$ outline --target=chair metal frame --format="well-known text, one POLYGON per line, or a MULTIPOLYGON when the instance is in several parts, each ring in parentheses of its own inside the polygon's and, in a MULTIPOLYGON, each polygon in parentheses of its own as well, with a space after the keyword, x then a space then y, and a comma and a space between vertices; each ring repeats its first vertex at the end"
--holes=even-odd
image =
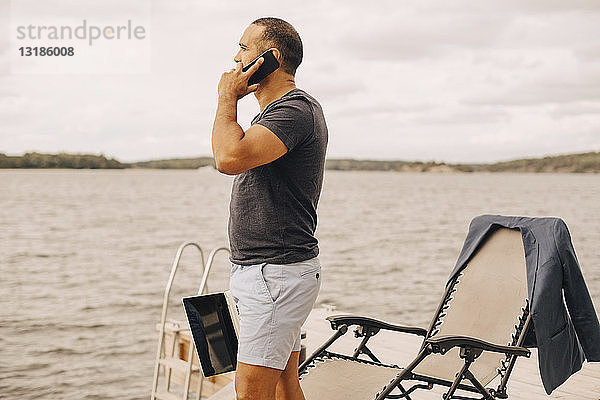
POLYGON ((411 400, 410 393, 418 389, 432 389, 435 384, 449 387, 448 391, 443 395, 443 399, 487 400, 504 399, 508 398, 506 390, 509 379, 518 357, 530 357, 530 351, 522 346, 531 323, 528 301, 521 311, 518 321, 514 326, 511 343, 505 346, 490 343, 475 337, 463 336, 435 335, 456 290, 456 285, 462 275, 460 272, 448 284, 428 329, 417 327, 392 324, 366 317, 347 315, 336 315, 326 317, 335 333, 298 367, 300 376, 305 375, 310 368, 315 366, 315 359, 332 357, 343 358, 354 361, 366 362, 358 357, 363 353, 376 365, 399 368, 399 374, 377 394, 376 400, 405 398, 411 400), (411 334, 424 337, 417 356, 409 365, 402 369, 396 366, 383 364, 367 346, 368 341, 382 329, 395 332, 411 334), (412 372, 428 355, 437 353, 443 354, 457 346, 464 363, 455 380, 451 381, 416 374, 412 372), (485 388, 469 370, 470 365, 484 352, 504 353, 506 357, 498 370, 501 380, 497 388, 485 388), (326 351, 332 344, 347 332, 350 326, 356 326, 354 332, 355 338, 363 338, 351 357, 326 351), (455 394, 458 389, 484 396, 480 398, 468 397, 455 394), (404 381, 419 381, 407 389, 400 383, 404 381), (391 394, 396 388, 401 393, 391 394), (462 382, 467 379, 471 385, 462 382))

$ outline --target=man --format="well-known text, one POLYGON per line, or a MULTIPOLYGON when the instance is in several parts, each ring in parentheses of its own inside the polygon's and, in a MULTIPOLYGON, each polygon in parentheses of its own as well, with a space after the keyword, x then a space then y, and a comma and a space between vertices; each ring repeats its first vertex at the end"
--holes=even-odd
POLYGON ((244 32, 239 42, 240 50, 235 56, 236 68, 222 75, 218 88, 218 105, 212 133, 212 146, 217 169, 222 173, 234 175, 230 207, 229 233, 232 266, 230 288, 238 309, 240 326, 235 388, 238 400, 304 400, 298 377, 298 362, 300 347, 300 330, 315 302, 321 282, 318 242, 314 235, 317 222, 316 210, 321 190, 328 133, 322 109, 315 99, 295 86, 295 72, 302 60, 303 50, 300 36, 290 24, 278 18, 262 18, 253 22, 244 32), (270 48, 281 66, 257 84, 248 86, 248 80, 263 62, 262 58, 244 73, 242 68, 270 48), (237 101, 253 91, 261 110, 253 120, 250 128, 244 131, 237 122, 237 101))

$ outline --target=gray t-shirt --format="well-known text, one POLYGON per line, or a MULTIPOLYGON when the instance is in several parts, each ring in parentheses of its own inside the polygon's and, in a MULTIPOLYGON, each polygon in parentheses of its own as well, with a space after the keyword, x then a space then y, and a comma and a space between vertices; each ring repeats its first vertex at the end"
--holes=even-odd
POLYGON ((317 224, 317 205, 321 191, 328 134, 326 123, 321 106, 313 97, 299 89, 294 89, 270 104, 252 120, 252 125, 259 124, 269 129, 286 145, 288 152, 273 162, 254 168, 236 176, 233 182, 230 206, 229 235, 232 262, 241 265, 250 265, 264 262, 286 264, 307 260, 319 254, 318 242, 314 235, 317 224))

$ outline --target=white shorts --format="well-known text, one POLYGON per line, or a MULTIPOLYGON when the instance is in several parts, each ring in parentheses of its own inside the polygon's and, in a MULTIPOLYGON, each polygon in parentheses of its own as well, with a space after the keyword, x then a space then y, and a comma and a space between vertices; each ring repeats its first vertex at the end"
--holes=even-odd
POLYGON ((307 318, 316 300, 321 284, 321 264, 316 256, 310 260, 289 264, 273 264, 265 263, 246 266, 232 264, 230 283, 230 289, 235 302, 240 321, 237 360, 247 364, 264 366, 284 370, 292 351, 300 351, 300 339, 301 327, 307 318))

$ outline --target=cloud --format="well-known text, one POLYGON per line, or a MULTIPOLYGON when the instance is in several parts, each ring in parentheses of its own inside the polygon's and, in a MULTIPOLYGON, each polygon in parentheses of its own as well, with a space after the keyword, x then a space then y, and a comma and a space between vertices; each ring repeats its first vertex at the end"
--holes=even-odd
POLYGON ((369 116, 390 118, 394 120, 398 118, 406 118, 407 116, 422 115, 435 108, 434 106, 429 104, 411 104, 407 105, 397 104, 392 104, 387 102, 383 102, 379 104, 372 104, 360 105, 354 104, 347 106, 338 107, 332 111, 332 115, 349 118, 364 118, 369 116))
POLYGON ((95 18, 103 19, 108 18, 117 18, 121 19, 140 15, 140 10, 148 10, 151 3, 143 0, 129 0, 125 2, 118 0, 106 0, 99 2, 92 0, 46 0, 42 2, 34 0, 14 0, 7 3, 11 3, 11 11, 13 16, 18 15, 22 17, 29 17, 34 21, 47 17, 64 19, 95 18))
POLYGON ((359 71, 346 71, 343 67, 336 64, 326 62, 322 63, 317 62, 310 65, 301 65, 297 75, 297 80, 305 83, 306 87, 311 89, 321 100, 337 101, 347 97, 363 93, 367 90, 367 85, 361 80, 359 71))
MULTIPOLYGON (((575 102, 575 103, 555 105, 549 112, 549 115, 557 119, 576 117, 583 116, 588 116, 595 117, 600 115, 600 102, 595 103, 591 102, 575 102)), ((600 137, 600 133, 598 133, 599 138, 600 137)))
MULTIPOLYGON (((329 157, 430 159, 452 161, 483 161, 597 148, 600 128, 600 54, 599 2, 579 0, 502 0, 488 2, 425 0, 363 2, 357 0, 325 2, 212 2, 155 0, 152 4, 148 25, 152 57, 152 70, 146 74, 0 75, 0 152, 20 153, 27 150, 101 152, 125 160, 211 154, 210 135, 216 104, 216 89, 220 74, 231 67, 240 34, 250 21, 265 14, 286 18, 298 28, 304 42, 305 56, 297 77, 298 86, 312 93, 323 105, 330 131, 329 157)), ((42 3, 27 0, 31 14, 80 19, 126 18, 136 13, 135 2, 90 2, 55 0, 42 3)), ((238 121, 245 128, 259 109, 252 95, 239 102, 238 121)), ((0 36, 0 73, 8 71, 8 35, 0 36)), ((0 2, 0 21, 8 15, 1 12, 9 2, 0 2)))
POLYGON ((452 125, 466 125, 489 124, 495 124, 505 122, 510 120, 510 115, 507 111, 500 109, 481 109, 467 108, 453 111, 449 110, 443 110, 439 113, 419 116, 412 119, 411 121, 420 125, 441 125, 445 126, 452 125))
POLYGON ((528 83, 510 88, 502 92, 494 94, 492 93, 475 96, 465 99, 463 104, 472 105, 497 106, 526 106, 544 104, 577 103, 588 101, 596 101, 600 102, 600 81, 588 81, 578 78, 570 81, 544 80, 528 83))
POLYGON ((399 8, 395 11, 385 14, 375 19, 367 19, 351 29, 339 38, 339 44, 344 50, 365 60, 408 60, 428 58, 438 58, 458 49, 469 48, 483 48, 493 45, 507 27, 510 21, 509 17, 491 15, 447 14, 425 15, 399 8))
POLYGON ((588 12, 600 12, 600 3, 594 0, 572 0, 567 2, 560 0, 529 0, 525 1, 521 0, 507 0, 503 1, 483 3, 479 6, 491 6, 492 8, 501 9, 511 13, 520 12, 527 12, 535 14, 567 13, 575 11, 588 12))
POLYGON ((413 2, 414 7, 424 12, 434 14, 465 13, 470 13, 474 15, 480 14, 505 15, 531 14, 543 16, 551 14, 561 14, 575 12, 600 12, 600 4, 595 0, 574 0, 570 1, 556 0, 507 0, 497 1, 475 2, 468 0, 438 1, 425 0, 423 1, 413 2))
POLYGON ((574 49, 574 54, 583 62, 589 62, 587 61, 596 62, 600 62, 600 43, 597 42, 589 44, 585 43, 578 47, 574 49))

